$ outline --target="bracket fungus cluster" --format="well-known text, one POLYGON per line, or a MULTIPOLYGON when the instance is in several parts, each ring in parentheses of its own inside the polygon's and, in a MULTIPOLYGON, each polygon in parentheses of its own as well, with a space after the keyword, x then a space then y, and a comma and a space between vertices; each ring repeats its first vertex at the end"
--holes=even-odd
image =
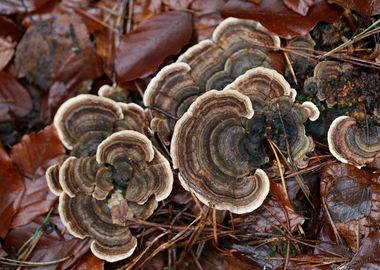
POLYGON ((80 95, 65 102, 58 111, 54 120, 59 136, 66 148, 70 150, 69 155, 62 163, 52 166, 47 172, 48 185, 54 193, 60 196, 59 211, 62 221, 73 235, 81 238, 88 237, 93 239, 91 249, 97 257, 110 261, 116 261, 130 256, 136 246, 136 240, 129 231, 130 219, 134 217, 144 219, 150 217, 160 201, 168 197, 172 189, 173 176, 170 164, 150 141, 151 134, 150 129, 157 133, 165 145, 169 146, 174 169, 178 169, 179 180, 184 188, 191 191, 206 205, 240 214, 250 212, 259 207, 268 194, 270 185, 265 169, 273 165, 273 153, 268 144, 276 145, 280 151, 284 152, 295 166, 302 168, 308 164, 308 153, 314 149, 313 139, 305 134, 304 124, 308 119, 314 122, 319 116, 319 111, 312 102, 295 103, 296 92, 277 70, 282 55, 276 51, 280 45, 280 39, 255 21, 229 18, 219 25, 210 40, 206 40, 194 46, 180 56, 177 62, 162 69, 148 86, 143 99, 145 105, 149 110, 150 130, 147 124, 145 111, 136 104, 118 103, 111 99, 124 100, 126 96, 122 90, 106 86, 99 91, 99 96, 80 95))
POLYGON ((373 161, 375 158, 380 156, 380 127, 375 124, 363 126, 360 126, 354 118, 347 116, 342 116, 335 119, 330 126, 328 133, 328 142, 330 151, 334 156, 335 158, 344 163, 350 163, 360 168, 373 161))
MULTIPOLYGON (((178 61, 162 69, 148 86, 144 96, 144 104, 148 107, 153 107, 177 118, 181 117, 195 99, 205 92, 213 89, 220 90, 251 68, 258 67, 278 68, 278 63, 283 56, 275 51, 280 47, 280 38, 266 30, 260 23, 250 20, 244 20, 232 18, 227 18, 215 30, 211 39, 203 41, 187 50, 184 54, 179 57, 178 61)), ((169 145, 175 123, 175 119, 167 117, 160 112, 152 110, 153 118, 150 125, 153 131, 157 132, 165 143, 169 145)))
POLYGON ((80 95, 69 100, 61 106, 55 117, 54 122, 60 138, 67 149, 71 150, 70 155, 63 163, 50 167, 47 172, 47 179, 50 189, 59 196, 59 213, 62 221, 72 235, 81 238, 89 237, 93 239, 91 246, 92 252, 97 256, 108 261, 115 261, 131 256, 136 246, 136 240, 129 231, 129 218, 147 219, 157 207, 158 202, 168 197, 172 189, 173 177, 169 162, 161 155, 144 134, 145 116, 144 110, 135 104, 119 104, 107 98, 90 95, 80 95))
POLYGON ((220 91, 214 90, 209 91, 196 99, 191 105, 189 109, 176 123, 171 144, 171 154, 174 168, 179 169, 179 177, 184 188, 192 191, 204 204, 213 205, 217 209, 229 210, 236 213, 246 213, 252 211, 261 205, 269 191, 269 181, 267 175, 260 167, 268 162, 269 156, 266 149, 265 139, 271 139, 284 151, 288 142, 290 149, 290 157, 297 165, 302 166, 308 161, 306 155, 314 146, 312 140, 305 135, 304 123, 307 119, 315 120, 319 117, 319 112, 313 103, 307 102, 301 105, 294 103, 295 92, 280 74, 273 70, 259 67, 250 70, 220 91))

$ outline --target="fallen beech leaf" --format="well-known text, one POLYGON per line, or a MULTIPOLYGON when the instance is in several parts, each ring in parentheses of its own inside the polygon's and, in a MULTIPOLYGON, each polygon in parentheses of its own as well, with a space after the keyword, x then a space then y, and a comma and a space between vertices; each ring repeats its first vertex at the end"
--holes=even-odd
POLYGON ((8 15, 16 13, 28 13, 35 10, 39 8, 51 0, 25 0, 19 1, 7 0, 4 0, 0 1, 0 14, 8 15))
POLYGON ((314 254, 323 254, 327 255, 330 254, 334 254, 339 255, 343 257, 352 258, 353 254, 348 246, 344 243, 338 244, 332 228, 331 224, 325 224, 321 229, 318 235, 318 240, 320 240, 316 243, 316 247, 314 250, 314 254))
POLYGON ((351 1, 343 0, 328 0, 329 3, 332 3, 337 4, 346 9, 352 10, 358 12, 360 15, 369 17, 370 16, 376 15, 380 14, 380 2, 375 0, 349 0, 351 1))
POLYGON ((122 38, 116 51, 115 62, 116 80, 120 83, 147 76, 155 72, 168 56, 178 54, 182 47, 188 43, 191 37, 192 31, 192 14, 182 11, 173 11, 164 13, 147 20, 142 23, 133 31, 122 38))
POLYGON ((9 255, 3 250, 1 243, 0 244, 0 257, 5 257, 9 255))
MULTIPOLYGON (((87 56, 86 51, 92 47, 87 29, 80 16, 74 13, 70 15, 60 14, 55 14, 51 19, 44 21, 38 21, 29 27, 17 47, 15 60, 15 64, 19 77, 25 77, 31 82, 37 85, 44 90, 47 91, 51 85, 55 82, 57 76, 61 73, 65 65, 70 62, 71 57, 83 57, 87 56)), ((92 69, 92 61, 85 62, 86 65, 82 65, 80 69, 72 72, 77 72, 88 69, 92 69)))
POLYGON ((10 39, 0 37, 0 71, 6 66, 13 56, 15 48, 16 43, 12 42, 12 40, 10 39))
POLYGON ((4 16, 1 16, 0 14, 0 36, 6 37, 10 36, 13 40, 17 40, 18 41, 22 36, 25 30, 21 27, 15 23, 10 19, 4 16))
POLYGON ((32 107, 32 101, 30 96, 26 89, 13 77, 7 73, 0 71, 0 122, 8 121, 16 117, 22 117, 27 115, 31 111, 32 107))
POLYGON ((363 239, 362 245, 358 251, 354 256, 351 261, 348 265, 347 270, 365 269, 378 269, 380 264, 380 259, 378 255, 380 251, 380 231, 374 231, 369 234, 367 238, 363 239))
POLYGON ((296 36, 305 35, 320 21, 324 21, 332 23, 337 21, 340 17, 342 13, 324 1, 320 0, 316 0, 314 5, 310 9, 307 16, 302 16, 287 8, 281 1, 273 0, 262 1, 262 2, 259 6, 244 0, 229 0, 222 9, 222 15, 256 20, 260 22, 270 31, 277 34, 282 37, 289 39, 296 36))
MULTIPOLYGON (((85 254, 89 251, 90 244, 88 240, 84 240, 75 238, 68 233, 64 233, 60 236, 58 235, 56 230, 52 230, 55 226, 58 230, 58 232, 64 232, 65 228, 62 224, 58 215, 53 215, 47 224, 38 243, 31 254, 28 258, 28 261, 37 262, 46 262, 61 259, 69 256, 71 258, 66 261, 59 264, 39 267, 34 269, 48 270, 61 269, 73 269, 73 267, 81 258, 85 254)), ((15 228, 8 234, 3 243, 4 247, 12 248, 19 250, 24 243, 40 228, 43 223, 43 216, 25 225, 15 228)))
POLYGON ((47 126, 44 130, 38 133, 33 133, 23 136, 19 143, 13 146, 10 156, 19 169, 22 174, 25 178, 24 181, 26 188, 26 192, 22 198, 19 212, 15 216, 12 222, 12 228, 28 223, 36 217, 45 214, 51 207, 57 198, 55 195, 50 192, 45 179, 45 170, 51 165, 58 162, 65 152, 65 150, 59 139, 54 127, 52 126, 47 126))
MULTIPOLYGON (((214 247, 210 246, 206 246, 206 247, 199 257, 199 262, 202 266, 203 269, 224 270, 245 270, 243 269, 258 270, 263 269, 263 268, 253 263, 248 261, 244 256, 239 256, 239 257, 231 255, 227 255, 216 252, 218 251, 214 247)), ((191 269, 197 269, 197 266, 193 260, 192 261, 191 269)), ((190 269, 190 267, 184 267, 180 269, 190 269)))
POLYGON ((77 264, 78 265, 73 266, 74 269, 79 270, 103 270, 104 268, 104 261, 96 257, 91 253, 93 252, 88 252, 83 256, 81 257, 77 264))
POLYGON ((50 87, 48 99, 48 105, 47 118, 52 119, 60 105, 69 98, 75 96, 78 92, 85 93, 89 92, 92 79, 99 77, 102 73, 100 60, 98 57, 94 48, 91 45, 90 47, 83 48, 82 54, 73 54, 68 58, 59 71, 52 86, 50 87))
POLYGON ((354 166, 340 163, 341 164, 332 164, 325 167, 321 178, 320 193, 322 198, 326 203, 330 214, 340 235, 345 239, 352 250, 356 252, 361 241, 365 237, 372 231, 377 229, 376 227, 380 221, 380 214, 378 210, 380 207, 380 174, 375 174, 360 170, 354 166))
POLYGON ((33 133, 23 136, 18 144, 14 145, 11 151, 10 156, 25 177, 33 178, 38 171, 39 170, 45 171, 52 164, 52 160, 62 156, 66 152, 61 142, 53 125, 49 125, 43 130, 37 133, 33 133))
POLYGON ((310 8, 310 7, 314 5, 315 0, 283 0, 283 3, 289 8, 295 12, 303 16, 306 16, 310 8))
POLYGON ((305 220, 302 216, 296 213, 293 209, 283 190, 282 185, 278 183, 271 182, 270 190, 270 194, 264 202, 262 206, 253 212, 247 215, 243 215, 233 221, 237 228, 242 228, 258 232, 270 232, 277 231, 279 227, 284 230, 288 229, 288 225, 291 232, 297 228, 297 226, 303 224, 305 220), (288 219, 290 223, 286 223, 288 219))
POLYGON ((3 148, 0 143, 0 208, 0 238, 4 238, 9 230, 13 217, 17 212, 20 206, 21 200, 25 190, 25 187, 22 181, 22 177, 14 164, 11 159, 3 148))

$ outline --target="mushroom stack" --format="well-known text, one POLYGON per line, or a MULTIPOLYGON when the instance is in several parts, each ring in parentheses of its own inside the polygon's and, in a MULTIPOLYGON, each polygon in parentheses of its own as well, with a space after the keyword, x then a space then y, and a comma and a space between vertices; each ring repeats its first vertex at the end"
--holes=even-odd
POLYGON ((129 230, 129 218, 147 219, 157 207, 158 202, 168 197, 172 189, 173 177, 169 163, 157 150, 143 133, 145 129, 145 111, 136 104, 119 104, 108 98, 89 95, 80 95, 65 102, 59 109, 54 119, 54 124, 65 147, 70 150, 70 156, 62 163, 50 167, 47 172, 47 181, 50 188, 59 198, 59 213, 63 223, 71 234, 79 238, 89 237, 93 239, 90 250, 98 257, 110 261, 116 261, 130 256, 136 247, 137 241, 131 234, 129 230))
MULTIPOLYGON (((269 179, 264 170, 272 165, 272 155, 268 143, 277 145, 280 151, 287 153, 290 162, 302 169, 308 162, 307 154, 315 147, 312 139, 305 134, 304 122, 318 119, 319 111, 312 102, 295 103, 296 93, 278 71, 283 56, 276 51, 280 45, 280 39, 255 21, 234 19, 230 18, 217 27, 211 39, 203 41, 191 48, 180 57, 177 62, 162 69, 148 86, 143 99, 145 105, 150 111, 150 127, 170 149, 174 169, 177 169, 180 182, 184 188, 192 192, 206 205, 240 214, 250 212, 261 206, 269 191, 269 179)), ((97 257, 110 261, 116 261, 130 256, 136 246, 136 240, 129 231, 131 217, 145 219, 152 215, 158 202, 168 197, 172 189, 173 177, 170 164, 151 143, 144 110, 137 105, 118 103, 108 98, 89 95, 79 95, 63 104, 56 114, 54 122, 61 140, 71 154, 63 163, 51 167, 46 174, 51 191, 60 196, 59 211, 62 221, 73 235, 81 238, 88 237, 93 239, 91 249, 97 257)), ((114 96, 106 86, 99 93, 105 96, 114 96)))
POLYGON ((328 141, 329 149, 335 158, 344 163, 350 163, 360 168, 372 162, 375 158, 380 156, 380 119, 378 114, 379 106, 376 97, 366 97, 366 91, 364 91, 367 86, 364 79, 354 74, 358 73, 350 63, 340 63, 336 61, 323 61, 316 66, 314 70, 314 76, 307 79, 304 84, 304 93, 326 103, 327 110, 335 106, 343 109, 349 116, 345 115, 337 117, 331 124, 328 131, 328 141), (373 104, 368 100, 375 100, 375 104, 373 104))
POLYGON ((281 70, 282 54, 275 51, 281 46, 279 37, 271 33, 259 23, 251 20, 244 20, 232 18, 227 18, 215 30, 211 39, 203 41, 187 50, 184 54, 179 57, 177 62, 167 66, 161 70, 148 86, 144 96, 144 102, 145 106, 159 109, 175 117, 169 118, 156 110, 152 110, 153 117, 150 124, 153 131, 158 133, 164 142, 169 145, 175 123, 173 119, 181 117, 195 99, 207 91, 214 89, 221 90, 228 84, 248 70, 255 67, 266 67, 281 70))

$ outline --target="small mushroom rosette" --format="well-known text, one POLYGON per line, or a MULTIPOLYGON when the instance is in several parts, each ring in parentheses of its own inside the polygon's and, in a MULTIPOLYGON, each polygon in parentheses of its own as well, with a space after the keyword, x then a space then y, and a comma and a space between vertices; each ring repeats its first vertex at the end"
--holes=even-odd
POLYGON ((137 240, 130 232, 129 227, 131 218, 145 219, 152 215, 159 202, 168 197, 172 189, 173 177, 170 164, 151 143, 147 136, 133 128, 144 130, 144 126, 135 122, 143 119, 131 117, 136 114, 142 116, 144 111, 136 105, 122 105, 106 98, 89 95, 80 95, 64 103, 57 112, 54 122, 61 140, 67 148, 71 149, 70 156, 60 164, 56 164, 49 168, 46 175, 49 187, 55 194, 59 195, 59 212, 62 222, 71 234, 82 239, 88 237, 92 239, 91 250, 97 257, 112 262, 129 257, 136 248, 137 240))
POLYGON ((171 144, 171 155, 174 168, 179 170, 179 178, 184 188, 193 192, 204 203, 217 209, 229 210, 235 213, 246 213, 252 211, 260 206, 269 192, 269 180, 265 172, 260 167, 269 162, 269 154, 266 145, 266 140, 270 139, 279 146, 281 150, 286 151, 286 143, 284 138, 287 138, 290 149, 290 158, 296 165, 303 166, 308 162, 306 154, 314 147, 312 140, 305 134, 304 123, 307 119, 315 120, 319 117, 319 112, 315 105, 309 102, 302 104, 293 103, 296 93, 279 73, 271 69, 259 67, 250 70, 220 91, 214 90, 209 91, 196 99, 189 109, 176 123, 171 144))
POLYGON ((171 115, 179 118, 184 114, 195 99, 207 91, 214 89, 220 90, 251 68, 260 66, 281 70, 283 61, 282 54, 275 51, 281 46, 279 37, 271 33, 259 23, 255 21, 232 18, 227 18, 215 30, 211 39, 204 40, 190 48, 178 58, 177 62, 163 68, 149 84, 144 95, 144 105, 151 109, 152 118, 150 124, 151 129, 159 134, 165 144, 169 144, 175 124, 175 119, 166 116, 171 115))
POLYGON ((354 165, 359 168, 371 163, 374 159, 380 156, 380 126, 374 121, 366 121, 366 123, 360 124, 355 118, 347 116, 340 116, 333 121, 328 131, 328 141, 329 149, 335 158, 344 163, 349 163, 354 165))

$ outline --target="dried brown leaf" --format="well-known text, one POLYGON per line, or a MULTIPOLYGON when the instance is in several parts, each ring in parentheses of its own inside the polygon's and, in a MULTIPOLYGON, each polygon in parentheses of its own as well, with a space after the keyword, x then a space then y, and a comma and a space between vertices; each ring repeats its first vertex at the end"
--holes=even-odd
POLYGON ((3 148, 0 143, 0 208, 0 238, 4 238, 9 230, 13 217, 17 212, 20 206, 21 200, 25 190, 21 175, 14 164, 11 159, 3 148))
POLYGON ((380 12, 380 2, 376 0, 328 0, 329 3, 332 3, 337 4, 346 9, 352 10, 357 12, 363 16, 367 16, 368 17, 374 15, 378 15, 380 12))
POLYGON ((379 269, 380 259, 378 255, 380 251, 380 231, 374 231, 369 234, 367 238, 364 239, 360 248, 358 252, 354 256, 351 261, 348 265, 348 270, 352 270, 379 269))
POLYGON ((27 115, 31 111, 32 107, 32 101, 30 96, 26 89, 13 77, 4 71, 0 71, 0 122, 8 121, 16 117, 22 117, 27 115))
MULTIPOLYGON (((73 269, 73 267, 82 257, 85 254, 89 251, 89 241, 75 238, 68 233, 63 233, 65 229, 60 220, 59 215, 54 215, 49 219, 49 223, 45 226, 41 237, 27 261, 38 262, 47 262, 69 257, 71 258, 57 265, 41 266, 32 269, 50 270, 59 269, 73 269), (58 233, 62 233, 62 235, 58 235, 58 233)), ((43 223, 43 216, 25 225, 13 229, 7 236, 4 241, 3 246, 15 250, 19 250, 24 243, 40 228, 43 223)))
MULTIPOLYGON (((83 65, 78 69, 74 66, 69 67, 72 72, 79 72, 87 69, 94 70, 92 59, 87 59, 88 55, 87 50, 92 47, 87 29, 80 16, 76 14, 67 15, 65 14, 55 14, 49 20, 39 21, 29 27, 17 47, 15 61, 15 65, 18 71, 18 77, 26 77, 29 81, 37 85, 46 92, 54 82, 60 80, 58 77, 66 66, 72 62, 72 58, 87 58, 81 63, 86 65, 83 65)), ((66 81, 59 81, 65 85, 66 81)))
POLYGON ((18 1, 10 0, 3 0, 1 1, 0 2, 0 14, 8 15, 16 13, 24 13, 31 12, 39 8, 50 1, 52 0, 22 0, 18 1))
POLYGON ((173 11, 161 14, 145 21, 137 28, 132 32, 122 38, 116 51, 115 68, 118 84, 135 79, 145 77, 155 72, 168 56, 176 54, 180 52, 181 48, 189 42, 192 32, 192 14, 182 11, 173 11))
POLYGON ((298 225, 304 224, 305 218, 295 212, 290 203, 284 192, 282 185, 278 183, 271 182, 270 192, 270 196, 268 196, 261 207, 250 214, 242 216, 237 219, 239 223, 237 226, 258 232, 269 232, 278 231, 279 228, 285 231, 285 230, 290 229, 290 231, 294 231, 298 225))
POLYGON ((10 37, 14 40, 16 40, 18 41, 22 36, 25 30, 10 19, 4 16, 1 16, 0 14, 0 36, 6 37, 10 37))
POLYGON ((340 163, 342 164, 333 164, 326 166, 322 174, 320 192, 323 200, 325 200, 330 215, 340 235, 345 239, 352 250, 357 251, 363 238, 364 238, 372 231, 376 229, 380 221, 380 215, 378 210, 380 206, 380 174, 374 174, 358 169, 354 166, 340 163))
POLYGON ((45 170, 51 165, 58 162, 60 158, 65 152, 65 150, 59 139, 54 127, 52 126, 47 126, 44 130, 38 133, 33 133, 23 136, 19 143, 13 146, 10 156, 19 169, 23 176, 25 177, 24 182, 26 187, 26 191, 22 198, 19 212, 15 216, 12 222, 12 227, 16 227, 28 223, 36 217, 45 214, 49 210, 57 198, 50 192, 45 179, 45 170))
POLYGON ((88 253, 81 257, 78 263, 73 268, 76 270, 103 270, 104 268, 104 261, 96 257, 91 253, 93 252, 88 252, 88 253))
POLYGON ((306 16, 310 8, 310 7, 314 5, 315 0, 283 0, 283 3, 289 8, 293 11, 303 16, 306 16))
POLYGON ((12 42, 11 38, 4 38, 0 36, 0 71, 7 65, 13 56, 15 49, 16 42, 12 42))
POLYGON ((314 28, 317 23, 321 21, 331 22, 336 22, 341 16, 342 12, 336 9, 322 0, 316 0, 314 5, 310 9, 306 17, 294 12, 285 6, 282 1, 273 0, 263 1, 259 6, 244 0, 229 0, 222 9, 222 14, 225 16, 229 16, 256 20, 260 22, 270 31, 284 38, 290 38, 301 35, 307 34, 310 30, 314 28))

